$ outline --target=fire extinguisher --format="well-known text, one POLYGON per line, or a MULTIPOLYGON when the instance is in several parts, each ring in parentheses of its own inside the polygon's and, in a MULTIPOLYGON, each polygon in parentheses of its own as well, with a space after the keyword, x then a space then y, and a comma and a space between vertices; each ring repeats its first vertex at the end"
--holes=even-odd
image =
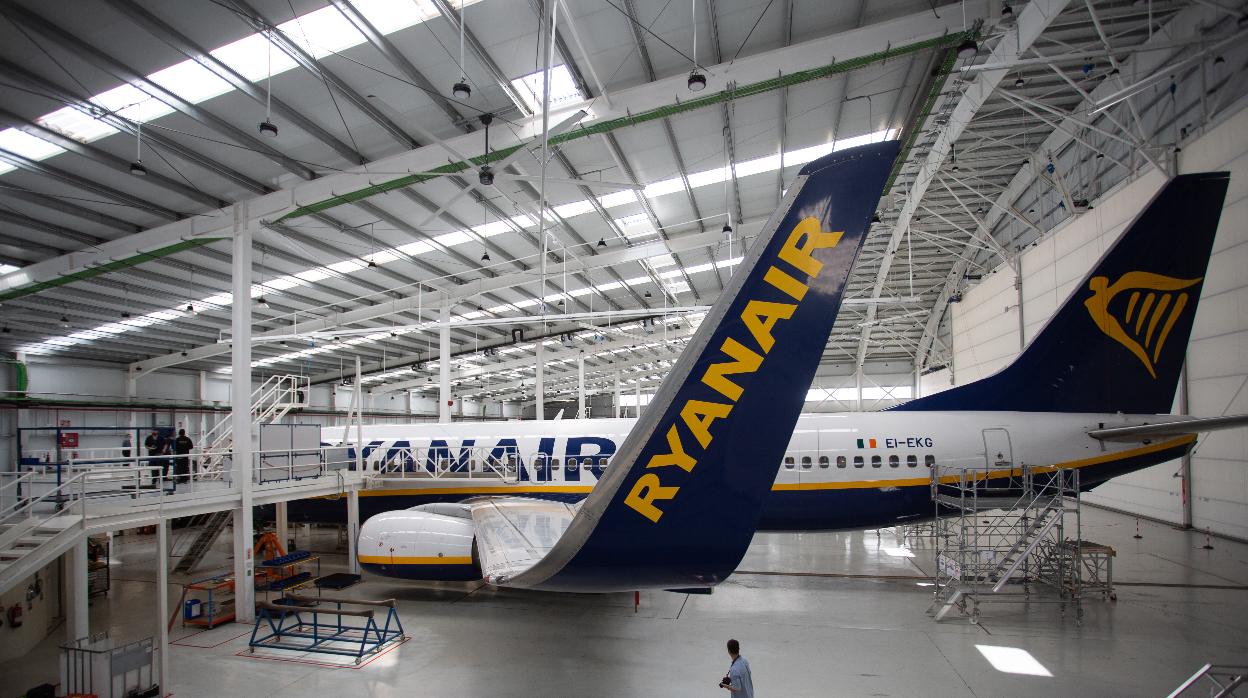
POLYGON ((21 604, 14 604, 7 610, 7 618, 9 626, 13 628, 21 627, 22 623, 22 609, 21 604))

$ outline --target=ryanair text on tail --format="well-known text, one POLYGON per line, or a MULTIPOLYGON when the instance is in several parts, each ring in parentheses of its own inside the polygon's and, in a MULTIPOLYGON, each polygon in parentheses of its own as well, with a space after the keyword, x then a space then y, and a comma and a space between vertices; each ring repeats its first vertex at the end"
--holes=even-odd
MULTIPOLYGON (((679 491, 680 485, 668 484, 681 477, 679 471, 690 474, 697 465, 697 447, 705 452, 714 438, 711 427, 715 421, 728 416, 745 390, 729 377, 735 374, 750 374, 758 370, 776 342, 772 332, 776 324, 791 319, 807 292, 809 286, 776 264, 771 264, 763 278, 775 297, 785 301, 749 299, 740 317, 751 336, 725 339, 719 350, 731 360, 710 364, 700 381, 724 398, 724 402, 687 399, 679 411, 679 417, 665 433, 669 452, 655 454, 645 466, 646 470, 633 484, 624 503, 652 522, 658 522, 664 511, 656 502, 675 499, 679 491)), ((824 265, 813 256, 813 250, 836 247, 844 232, 823 232, 818 218, 808 216, 795 226, 777 255, 780 261, 810 279, 816 278, 824 265)))

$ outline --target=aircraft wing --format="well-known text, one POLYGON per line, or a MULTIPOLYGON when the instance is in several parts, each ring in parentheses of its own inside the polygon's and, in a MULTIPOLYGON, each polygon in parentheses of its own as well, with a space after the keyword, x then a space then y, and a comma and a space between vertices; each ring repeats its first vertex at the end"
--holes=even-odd
POLYGON ((530 568, 546 555, 568 528, 576 513, 578 507, 566 503, 517 497, 493 497, 474 501, 469 506, 474 525, 483 578, 489 583, 501 585, 514 576, 530 568))
POLYGON ((1248 425, 1248 415, 1229 416, 1202 418, 1177 418, 1158 423, 1096 429, 1088 432, 1089 436, 1105 441, 1128 442, 1137 442, 1162 437, 1170 437, 1238 427, 1248 425))

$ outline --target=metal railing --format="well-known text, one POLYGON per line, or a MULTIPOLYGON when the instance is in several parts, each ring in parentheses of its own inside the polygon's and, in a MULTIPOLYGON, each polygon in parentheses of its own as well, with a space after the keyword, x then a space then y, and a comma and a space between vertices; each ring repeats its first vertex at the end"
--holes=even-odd
MULTIPOLYGON (((290 374, 272 375, 250 394, 251 422, 260 424, 277 422, 294 408, 306 406, 310 388, 310 377, 290 374)), ((205 444, 203 468, 208 471, 222 471, 226 462, 225 457, 218 455, 229 451, 233 445, 232 416, 227 414, 201 436, 201 443, 205 444)))
POLYGON ((1203 678, 1215 685, 1200 693, 1211 698, 1227 698, 1235 696, 1235 691, 1245 685, 1245 681, 1248 677, 1248 666, 1236 666, 1205 664, 1203 667, 1177 687, 1167 698, 1175 698, 1187 692, 1203 678))
POLYGON ((365 446, 366 455, 363 459, 365 472, 371 477, 412 479, 485 478, 499 480, 509 483, 522 482, 538 483, 561 482, 578 479, 583 472, 589 472, 596 480, 609 467, 611 459, 605 456, 591 455, 561 458, 548 455, 542 452, 525 452, 507 450, 501 453, 492 448, 478 447, 450 449, 445 447, 413 446, 384 449, 377 447, 371 452, 365 446), (575 473, 577 477, 569 478, 568 473, 575 473))

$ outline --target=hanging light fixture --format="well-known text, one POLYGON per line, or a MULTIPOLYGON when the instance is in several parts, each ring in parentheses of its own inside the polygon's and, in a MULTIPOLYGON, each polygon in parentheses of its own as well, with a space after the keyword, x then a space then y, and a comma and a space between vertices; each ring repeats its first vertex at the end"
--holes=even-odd
POLYGON ((491 260, 488 250, 484 250, 482 255, 480 259, 481 262, 490 262, 491 260))
POLYGON ((464 67, 464 39, 466 28, 466 20, 463 0, 461 0, 459 16, 460 39, 459 54, 459 64, 461 75, 460 80, 454 83, 452 87, 452 93, 455 98, 459 100, 468 100, 471 96, 471 88, 467 81, 466 74, 464 67))
POLYGON ((70 326, 69 320, 65 314, 62 314, 59 319, 59 322, 62 328, 69 328, 70 326))
POLYGON ((271 119, 271 89, 272 67, 272 39, 266 41, 267 56, 266 100, 266 109, 265 118, 258 125, 259 133, 263 136, 270 138, 277 138, 279 131, 278 126, 271 119))
POLYGON ((692 8, 693 41, 692 52, 692 67, 687 82, 688 89, 693 92, 701 92, 706 88, 707 84, 706 76, 699 70, 697 58, 697 23, 696 12, 697 0, 692 0, 691 4, 692 8))
POLYGON ((188 304, 185 309, 186 312, 192 314, 196 313, 196 310, 193 304, 188 302, 188 304))
POLYGON ((607 243, 606 243, 604 238, 600 238, 600 239, 597 243, 597 248, 602 249, 607 247, 607 243))
POLYGON ((732 226, 729 223, 725 223, 722 228, 721 231, 723 234, 728 235, 732 234, 733 230, 732 226))
POLYGON ((257 297, 256 302, 259 306, 266 309, 271 308, 265 296, 262 295, 257 297))
MULTIPOLYGON (((490 153, 489 142, 489 127, 493 119, 493 115, 487 112, 480 115, 479 118, 484 127, 484 137, 485 141, 484 156, 488 157, 490 153)), ((479 171, 479 181, 481 185, 486 186, 492 185, 494 181, 494 174, 491 167, 487 164, 482 166, 479 171)))
POLYGON ((1025 84, 1025 80, 1019 75, 1014 82, 1014 88, 1022 88, 1025 84))
POLYGON ((962 5, 963 30, 965 37, 959 45, 957 49, 957 54, 960 59, 969 59, 974 57, 978 52, 978 46, 967 30, 965 0, 963 0, 962 5))
POLYGON ((136 119, 136 160, 129 164, 129 172, 134 176, 146 176, 148 172, 147 168, 142 164, 141 157, 141 132, 142 122, 136 119))

